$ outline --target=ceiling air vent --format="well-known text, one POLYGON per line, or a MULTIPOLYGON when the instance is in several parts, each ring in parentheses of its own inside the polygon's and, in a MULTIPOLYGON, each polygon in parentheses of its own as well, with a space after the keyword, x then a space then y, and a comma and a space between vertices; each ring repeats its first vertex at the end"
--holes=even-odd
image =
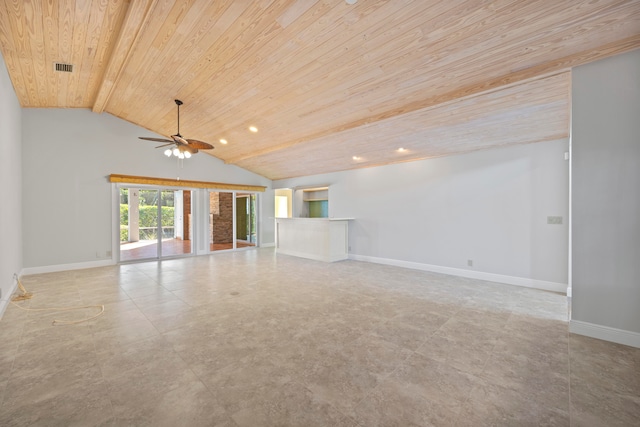
POLYGON ((71 64, 59 63, 57 62, 53 65, 55 65, 55 71, 66 72, 72 72, 73 70, 73 65, 71 64))

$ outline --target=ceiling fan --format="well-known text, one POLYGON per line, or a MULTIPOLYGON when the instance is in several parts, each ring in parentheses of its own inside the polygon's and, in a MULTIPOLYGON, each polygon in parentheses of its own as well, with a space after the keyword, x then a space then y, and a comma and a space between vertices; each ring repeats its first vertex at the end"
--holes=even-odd
POLYGON ((167 147, 172 145, 176 146, 173 149, 169 148, 163 153, 168 157, 175 156, 182 159, 191 157, 191 155, 196 153, 201 149, 209 150, 215 148, 210 144, 197 140, 184 138, 180 133, 179 124, 180 126, 180 106, 184 103, 176 98, 175 102, 177 106, 177 120, 178 130, 175 135, 171 135, 171 139, 144 137, 138 137, 140 139, 158 142, 163 142, 164 144, 158 146, 155 148, 167 147))

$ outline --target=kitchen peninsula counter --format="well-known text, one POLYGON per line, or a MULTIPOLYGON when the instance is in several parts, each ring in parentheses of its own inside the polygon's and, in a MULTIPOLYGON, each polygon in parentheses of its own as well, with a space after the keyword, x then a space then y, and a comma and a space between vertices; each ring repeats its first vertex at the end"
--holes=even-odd
POLYGON ((320 261, 331 262, 348 259, 349 246, 348 239, 348 232, 349 222, 354 218, 276 218, 276 252, 320 261))

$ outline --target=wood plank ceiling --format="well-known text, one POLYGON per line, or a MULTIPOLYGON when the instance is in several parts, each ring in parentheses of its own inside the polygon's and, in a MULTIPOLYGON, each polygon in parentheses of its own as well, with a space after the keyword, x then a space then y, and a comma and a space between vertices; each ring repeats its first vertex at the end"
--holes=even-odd
MULTIPOLYGON (((459 153, 499 146, 545 141, 569 137, 570 67, 640 47, 640 0, 495 0, 361 0, 350 6, 343 0, 128 0, 4 0, 0 5, 0 48, 22 107, 88 108, 97 113, 107 112, 165 137, 176 132, 175 99, 181 99, 181 133, 187 137, 213 143, 212 155, 272 179, 316 174, 459 153), (54 62, 74 64, 72 73, 54 72, 54 62), (257 126, 258 133, 249 132, 249 126, 257 126)), ((132 139, 131 144, 147 144, 153 152, 153 143, 132 139)))

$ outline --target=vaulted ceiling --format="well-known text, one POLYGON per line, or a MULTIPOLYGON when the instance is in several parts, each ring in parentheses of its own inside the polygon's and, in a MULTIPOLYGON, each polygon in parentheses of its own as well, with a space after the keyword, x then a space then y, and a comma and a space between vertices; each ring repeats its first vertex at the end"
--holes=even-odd
MULTIPOLYGON (((315 174, 441 156, 506 145, 568 138, 570 109, 570 67, 640 47, 640 0, 495 0, 360 0, 352 6, 341 0, 130 0, 4 0, 0 5, 0 48, 22 107, 89 108, 98 113, 107 112, 165 137, 176 132, 175 99, 181 99, 181 132, 185 137, 210 142, 216 147, 207 153, 272 179, 315 174), (56 62, 74 65, 72 72, 54 71, 56 62), (258 127, 258 133, 249 132, 249 126, 258 127)), ((151 152, 154 143, 133 139, 130 144, 148 144, 151 152)))

